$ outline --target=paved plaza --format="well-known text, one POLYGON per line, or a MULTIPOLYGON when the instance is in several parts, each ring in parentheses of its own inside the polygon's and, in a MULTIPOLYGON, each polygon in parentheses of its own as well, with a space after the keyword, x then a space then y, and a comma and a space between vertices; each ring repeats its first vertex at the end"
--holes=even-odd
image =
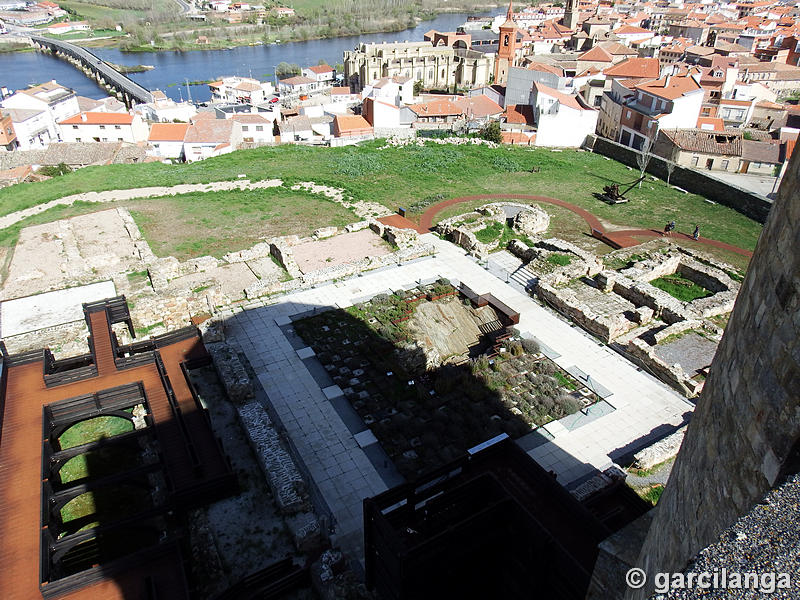
POLYGON ((532 335, 557 356, 554 361, 570 372, 582 373, 587 384, 604 390, 605 399, 615 410, 572 430, 558 423, 546 428, 551 438, 528 452, 545 469, 555 472, 561 485, 569 487, 596 470, 607 468, 613 461, 684 423, 693 406, 671 389, 536 302, 500 270, 488 271, 466 256, 463 250, 430 234, 423 237, 437 248, 437 256, 375 271, 352 279, 284 296, 272 305, 259 301, 233 311, 223 311, 229 338, 244 351, 269 399, 334 518, 336 539, 344 548, 362 557, 362 499, 383 492, 388 486, 379 468, 373 465, 375 437, 346 424, 334 406, 343 393, 335 385, 323 389, 306 366, 312 351, 294 347, 281 328, 291 323, 291 317, 330 306, 343 308, 382 293, 442 277, 464 283, 478 293, 490 293, 521 313, 519 328, 524 335, 532 335))

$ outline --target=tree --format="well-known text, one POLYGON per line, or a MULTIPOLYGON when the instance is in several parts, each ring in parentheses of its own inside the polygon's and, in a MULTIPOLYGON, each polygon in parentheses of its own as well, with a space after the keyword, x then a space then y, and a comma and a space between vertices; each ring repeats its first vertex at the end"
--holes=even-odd
POLYGON ((675 169, 676 165, 677 164, 670 160, 666 160, 668 161, 665 161, 665 166, 667 174, 667 178, 666 181, 668 185, 670 184, 670 180, 671 176, 675 169))
POLYGON ((480 137, 485 140, 497 143, 502 143, 502 134, 499 122, 495 121, 491 121, 484 127, 480 131, 480 137))
MULTIPOLYGON (((644 139, 636 159, 640 170, 640 177, 644 178, 647 167, 652 157, 651 148, 652 150, 652 139, 648 137, 644 139)), ((639 181, 639 186, 641 189, 641 181, 639 181)))
POLYGON ((295 64, 290 64, 286 62, 282 61, 277 65, 276 69, 276 73, 279 77, 283 76, 299 74, 301 70, 299 66, 295 64))
POLYGON ((414 84, 413 89, 413 94, 416 96, 420 94, 423 90, 423 85, 421 81, 417 80, 414 84))

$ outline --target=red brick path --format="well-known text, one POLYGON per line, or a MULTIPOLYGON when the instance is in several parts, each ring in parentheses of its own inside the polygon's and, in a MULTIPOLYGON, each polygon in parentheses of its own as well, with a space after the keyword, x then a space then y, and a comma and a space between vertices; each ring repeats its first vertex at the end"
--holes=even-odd
MULTIPOLYGON (((584 209, 568 202, 549 197, 519 194, 492 194, 457 197, 447 200, 430 207, 421 215, 418 227, 411 221, 403 217, 387 217, 379 221, 386 224, 415 229, 421 233, 429 231, 432 226, 434 217, 445 208, 460 203, 476 200, 484 200, 488 202, 498 200, 528 200, 560 206, 582 217, 592 231, 596 231, 613 244, 623 247, 631 247, 641 243, 636 237, 661 237, 662 233, 656 230, 634 229, 606 232, 600 221, 596 216, 584 209), (408 224, 400 224, 400 219, 408 224)), ((752 257, 752 252, 726 243, 701 237, 696 242, 702 244, 715 247, 748 257, 752 257)), ((690 235, 673 231, 671 238, 683 241, 694 241, 690 235)))

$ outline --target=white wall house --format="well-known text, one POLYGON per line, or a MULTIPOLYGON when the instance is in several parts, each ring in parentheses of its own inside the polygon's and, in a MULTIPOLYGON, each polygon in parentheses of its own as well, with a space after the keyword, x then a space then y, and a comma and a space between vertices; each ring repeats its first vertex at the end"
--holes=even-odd
POLYGON ((269 119, 261 114, 238 114, 230 117, 234 124, 234 129, 238 129, 237 136, 241 138, 241 142, 247 144, 274 144, 275 138, 273 133, 274 121, 269 119))
POLYGON ((212 94, 212 102, 227 102, 231 103, 260 104, 266 101, 275 91, 273 85, 269 82, 262 82, 255 79, 235 76, 230 77, 223 77, 221 80, 208 84, 212 94))
POLYGON ((371 97, 386 103, 398 105, 403 104, 412 104, 414 101, 414 78, 402 76, 390 78, 386 77, 379 79, 364 87, 362 94, 363 98, 371 97))
POLYGON ((161 123, 182 122, 187 123, 197 114, 197 110, 195 106, 187 102, 182 102, 178 103, 167 97, 164 93, 159 90, 152 91, 154 101, 149 103, 139 104, 134 107, 134 111, 142 115, 145 120, 152 122, 161 123))
POLYGON ((61 140, 65 142, 119 142, 136 143, 147 140, 149 133, 149 128, 139 115, 132 115, 125 113, 83 112, 79 114, 59 122, 61 133, 61 140))
POLYGON ((53 129, 52 118, 47 111, 39 109, 3 109, 1 114, 10 116, 17 138, 19 150, 27 150, 45 148, 51 143, 58 140, 57 136, 53 135, 53 129))
POLYGON ((20 91, 0 102, 0 106, 7 108, 44 110, 48 113, 50 121, 49 127, 51 140, 57 140, 59 133, 57 123, 80 112, 77 96, 73 90, 64 87, 52 81, 20 91))
POLYGON ((184 140, 190 124, 164 123, 155 123, 151 126, 148 141, 147 155, 161 158, 175 160, 184 160, 184 140))
POLYGON ((587 136, 594 133, 597 123, 599 112, 586 104, 580 96, 572 96, 558 91, 538 83, 534 83, 534 87, 532 92, 534 104, 534 118, 537 128, 535 145, 550 147, 580 147, 585 141, 587 136))
POLYGON ((291 77, 281 80, 279 80, 278 87, 279 92, 290 95, 295 94, 308 94, 319 89, 328 87, 327 85, 319 83, 315 80, 301 75, 291 77))
POLYGON ((187 130, 184 140, 184 154, 187 162, 192 162, 232 152, 241 141, 239 137, 238 128, 234 129, 233 121, 225 119, 199 119, 192 123, 187 130))
POLYGON ((324 65, 318 65, 305 68, 302 69, 301 75, 320 83, 326 83, 330 85, 333 81, 335 76, 335 72, 333 68, 326 64, 324 65))

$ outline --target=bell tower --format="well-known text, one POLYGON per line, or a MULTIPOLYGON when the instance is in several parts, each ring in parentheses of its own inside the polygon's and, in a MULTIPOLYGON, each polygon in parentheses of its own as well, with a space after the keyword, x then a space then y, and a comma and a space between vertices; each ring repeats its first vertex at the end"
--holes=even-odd
POLYGON ((518 46, 517 37, 518 29, 513 20, 513 0, 509 5, 507 13, 507 19, 500 27, 498 51, 496 56, 494 74, 494 83, 501 85, 505 85, 507 80, 509 70, 514 64, 516 53, 518 46))
POLYGON ((565 13, 561 23, 572 32, 577 28, 579 12, 575 4, 575 0, 566 0, 565 13))

